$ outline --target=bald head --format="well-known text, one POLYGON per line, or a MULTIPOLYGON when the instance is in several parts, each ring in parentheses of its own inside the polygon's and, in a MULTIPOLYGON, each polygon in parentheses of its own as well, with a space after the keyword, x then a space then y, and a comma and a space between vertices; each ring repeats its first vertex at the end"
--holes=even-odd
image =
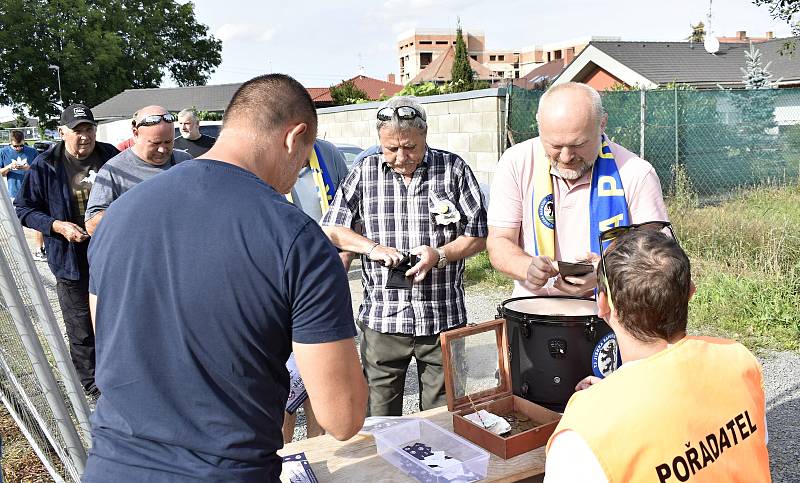
POLYGON ((537 116, 540 139, 553 168, 566 180, 577 180, 589 171, 596 159, 601 143, 601 136, 606 124, 607 117, 603 110, 600 97, 596 90, 587 85, 578 83, 566 83, 552 87, 540 99, 537 116))
POLYGON ((174 132, 174 126, 173 121, 168 121, 160 117, 170 113, 163 106, 151 105, 139 109, 134 116, 134 126, 133 130, 134 144, 131 149, 140 158, 151 165, 162 165, 170 160, 173 148, 174 132))

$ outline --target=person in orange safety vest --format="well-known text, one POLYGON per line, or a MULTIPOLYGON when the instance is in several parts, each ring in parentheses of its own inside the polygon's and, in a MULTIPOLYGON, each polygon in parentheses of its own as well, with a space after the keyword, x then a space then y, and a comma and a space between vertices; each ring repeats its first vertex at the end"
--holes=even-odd
POLYGON ((696 290, 691 280, 689 259, 675 240, 668 222, 654 222, 637 226, 613 228, 600 236, 603 242, 611 241, 598 266, 598 313, 615 332, 624 365, 603 380, 590 376, 579 383, 558 426, 548 442, 545 483, 572 481, 589 482, 770 482, 762 371, 757 359, 742 345, 734 341, 716 338, 687 336, 688 301, 696 290))

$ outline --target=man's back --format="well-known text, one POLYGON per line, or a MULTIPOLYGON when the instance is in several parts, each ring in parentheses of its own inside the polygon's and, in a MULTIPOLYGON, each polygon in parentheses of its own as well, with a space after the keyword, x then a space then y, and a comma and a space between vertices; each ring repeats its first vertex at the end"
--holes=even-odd
POLYGON ((573 395, 548 447, 548 473, 554 481, 562 481, 554 474, 562 474, 565 468, 554 463, 567 456, 571 465, 585 466, 585 461, 568 457, 566 447, 555 448, 565 429, 575 431, 582 438, 604 470, 608 481, 686 481, 691 473, 691 481, 744 481, 768 481, 769 471, 766 444, 765 412, 761 373, 756 359, 740 344, 722 339, 687 337, 669 348, 645 359, 629 363, 603 381, 573 395))
POLYGON ((345 274, 336 253, 315 223, 253 174, 225 163, 202 160, 188 161, 137 187, 112 205, 94 237, 90 252, 92 281, 90 291, 97 295, 97 382, 102 394, 93 419, 93 447, 84 481, 111 481, 109 474, 131 481, 266 481, 277 478, 281 462, 274 452, 282 446, 280 427, 288 390, 288 375, 284 367, 292 342, 310 343, 347 338, 355 334, 345 274), (119 256, 119 246, 127 247, 125 256, 119 256))

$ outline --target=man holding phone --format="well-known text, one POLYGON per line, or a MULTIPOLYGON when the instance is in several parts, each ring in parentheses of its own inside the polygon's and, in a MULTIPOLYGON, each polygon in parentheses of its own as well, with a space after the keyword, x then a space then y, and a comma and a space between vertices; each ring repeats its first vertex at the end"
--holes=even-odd
POLYGON ((599 258, 598 234, 612 227, 654 220, 668 220, 657 173, 649 163, 611 141, 604 132, 607 120, 599 93, 586 84, 566 83, 550 88, 541 98, 536 115, 540 136, 509 148, 500 159, 493 179, 488 216, 489 232, 487 247, 493 267, 515 280, 514 297, 534 295, 589 295, 596 286, 596 277, 592 266, 599 258), (585 262, 577 267, 573 262, 585 262))
POLYGON ((467 163, 455 154, 426 146, 427 126, 425 110, 413 97, 395 97, 383 104, 377 113, 377 127, 381 149, 355 165, 340 187, 322 223, 323 229, 338 248, 362 255, 362 281, 365 290, 364 301, 359 310, 358 322, 362 330, 360 350, 365 373, 370 387, 369 411, 372 416, 401 416, 406 372, 412 357, 416 359, 419 377, 420 410, 430 409, 445 404, 444 377, 439 333, 465 324, 467 320, 463 284, 464 259, 484 249, 487 230, 485 209, 478 183, 467 163), (364 231, 352 228, 362 225, 364 231))
POLYGON ((89 236, 84 228, 84 216, 90 192, 97 173, 107 160, 119 153, 113 145, 96 142, 96 122, 90 109, 83 104, 72 104, 61 113, 59 132, 62 140, 37 157, 30 166, 14 202, 17 215, 24 226, 34 229, 44 234, 49 266, 57 281, 57 293, 67 332, 72 360, 85 391, 90 398, 97 398, 100 394, 94 382, 95 362, 94 336, 89 311, 89 274, 87 254, 89 236))

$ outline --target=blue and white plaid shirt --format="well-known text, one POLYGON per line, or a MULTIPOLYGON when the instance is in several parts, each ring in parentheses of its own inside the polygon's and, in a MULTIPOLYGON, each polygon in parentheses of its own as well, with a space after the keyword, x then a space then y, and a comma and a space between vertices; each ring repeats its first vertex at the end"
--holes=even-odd
MULTIPOLYGON (((339 226, 351 228, 359 224, 363 227, 363 235, 375 242, 406 252, 420 245, 440 247, 463 235, 471 237, 487 237, 488 230, 485 206, 477 180, 466 162, 455 154, 428 147, 408 186, 404 183, 402 175, 395 173, 384 161, 382 153, 366 157, 354 167, 340 186, 328 211, 321 222, 322 226, 339 226), (450 201, 461 214, 457 222, 445 225, 437 223, 435 209, 445 201, 450 201)), ((366 292, 357 318, 368 327, 382 333, 399 333, 413 335, 433 335, 467 322, 463 283, 464 260, 451 262, 443 269, 433 268, 422 282, 414 283, 412 289, 385 289, 389 269, 362 255, 362 283, 366 292)))

